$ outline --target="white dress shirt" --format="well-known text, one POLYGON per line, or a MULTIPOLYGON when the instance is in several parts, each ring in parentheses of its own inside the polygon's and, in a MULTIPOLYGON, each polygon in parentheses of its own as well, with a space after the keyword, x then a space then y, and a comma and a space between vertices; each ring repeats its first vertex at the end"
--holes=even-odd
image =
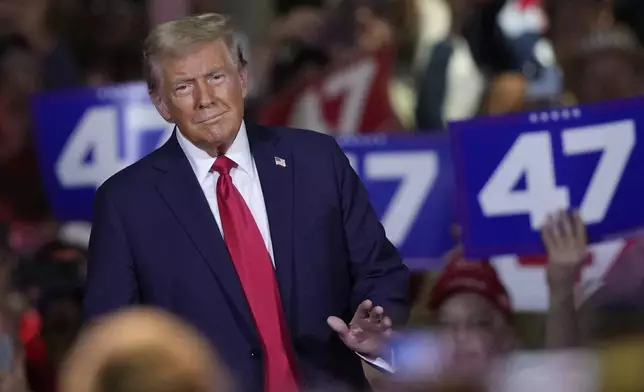
MULTIPOLYGON (((230 173, 233 183, 240 193, 249 208, 262 236, 274 267, 275 263, 266 208, 260 181, 254 160, 251 153, 245 124, 243 121, 235 140, 224 155, 236 163, 237 167, 233 168, 230 173)), ((223 230, 217 201, 216 186, 219 173, 210 170, 216 159, 190 142, 182 133, 177 131, 176 133, 179 144, 188 159, 206 198, 213 215, 222 234, 223 230)), ((373 359, 367 358, 360 354, 356 353, 364 360, 381 369, 389 372, 393 372, 392 366, 381 358, 373 359)))
MULTIPOLYGON (((250 210, 265 243, 274 267, 275 265, 267 213, 258 173, 251 153, 245 124, 243 122, 235 140, 224 155, 237 164, 237 167, 233 168, 230 173, 234 185, 239 191, 250 210)), ((216 185, 220 174, 210 170, 216 159, 190 142, 181 132, 176 132, 177 138, 180 145, 187 157, 197 178, 221 233, 223 232, 218 206, 216 192, 216 185)))

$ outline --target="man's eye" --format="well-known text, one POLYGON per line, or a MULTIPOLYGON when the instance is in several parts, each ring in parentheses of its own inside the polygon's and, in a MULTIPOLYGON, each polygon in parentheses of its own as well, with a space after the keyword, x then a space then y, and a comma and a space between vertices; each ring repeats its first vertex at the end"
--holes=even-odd
POLYGON ((222 74, 216 74, 211 76, 211 80, 215 81, 219 81, 223 79, 224 77, 224 75, 222 74))

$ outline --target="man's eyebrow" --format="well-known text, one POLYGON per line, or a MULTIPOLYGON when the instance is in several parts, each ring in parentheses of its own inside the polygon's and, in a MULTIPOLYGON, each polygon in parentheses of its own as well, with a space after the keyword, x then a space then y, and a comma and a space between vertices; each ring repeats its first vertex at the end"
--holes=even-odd
POLYGON ((201 74, 196 77, 184 77, 178 78, 172 82, 174 85, 179 84, 190 82, 194 82, 196 78, 206 76, 211 76, 215 74, 220 73, 223 71, 223 67, 216 67, 211 69, 203 74, 201 74))
POLYGON ((174 80, 173 81, 173 85, 181 84, 193 81, 196 79, 192 77, 181 77, 183 78, 178 78, 174 80))
POLYGON ((205 76, 209 76, 223 72, 224 68, 222 67, 215 67, 211 69, 205 74, 205 76))

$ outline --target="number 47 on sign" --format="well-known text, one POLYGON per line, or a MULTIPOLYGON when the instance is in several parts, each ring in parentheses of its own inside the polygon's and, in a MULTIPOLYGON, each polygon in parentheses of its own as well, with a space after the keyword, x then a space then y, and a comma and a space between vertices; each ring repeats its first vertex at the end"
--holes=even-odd
MULTIPOLYGON (((548 214, 559 208, 567 209, 570 205, 569 189, 565 186, 558 186, 556 182, 551 136, 547 130, 520 135, 478 195, 479 202, 485 215, 491 217, 525 213, 529 215, 532 229, 539 230, 548 214), (525 190, 513 190, 523 175, 527 184, 525 190)), ((601 157, 580 206, 581 216, 587 224, 599 223, 604 219, 635 144, 635 128, 632 120, 624 120, 618 122, 568 129, 562 133, 562 142, 564 154, 568 156, 601 152, 601 157)))
POLYGON ((582 217, 588 226, 591 239, 595 241, 644 226, 644 215, 641 211, 644 194, 641 178, 644 173, 643 149, 636 141, 643 136, 639 131, 644 125, 640 101, 636 111, 634 105, 627 106, 589 107, 583 110, 576 109, 577 116, 550 115, 534 116, 523 114, 452 124, 452 138, 456 163, 458 211, 466 253, 471 256, 484 257, 507 253, 532 254, 543 251, 538 232, 548 214, 560 209, 579 208, 582 217))

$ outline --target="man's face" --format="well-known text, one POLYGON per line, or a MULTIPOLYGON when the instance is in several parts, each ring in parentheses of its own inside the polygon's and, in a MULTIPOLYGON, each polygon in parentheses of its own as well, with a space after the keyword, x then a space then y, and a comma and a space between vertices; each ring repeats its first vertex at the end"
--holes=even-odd
POLYGON ((497 308, 486 299, 476 293, 456 293, 448 298, 440 307, 438 311, 439 322, 444 331, 450 336, 454 345, 453 372, 462 377, 476 377, 484 372, 495 357, 508 351, 511 347, 513 336, 505 318, 497 308))
POLYGON ((194 144, 213 156, 225 152, 235 138, 243 120, 244 108, 244 100, 247 94, 247 70, 239 68, 233 60, 232 53, 222 39, 211 43, 200 44, 188 49, 182 57, 163 59, 159 65, 160 76, 158 91, 152 94, 153 101, 162 116, 168 121, 176 124, 183 135, 194 144))

